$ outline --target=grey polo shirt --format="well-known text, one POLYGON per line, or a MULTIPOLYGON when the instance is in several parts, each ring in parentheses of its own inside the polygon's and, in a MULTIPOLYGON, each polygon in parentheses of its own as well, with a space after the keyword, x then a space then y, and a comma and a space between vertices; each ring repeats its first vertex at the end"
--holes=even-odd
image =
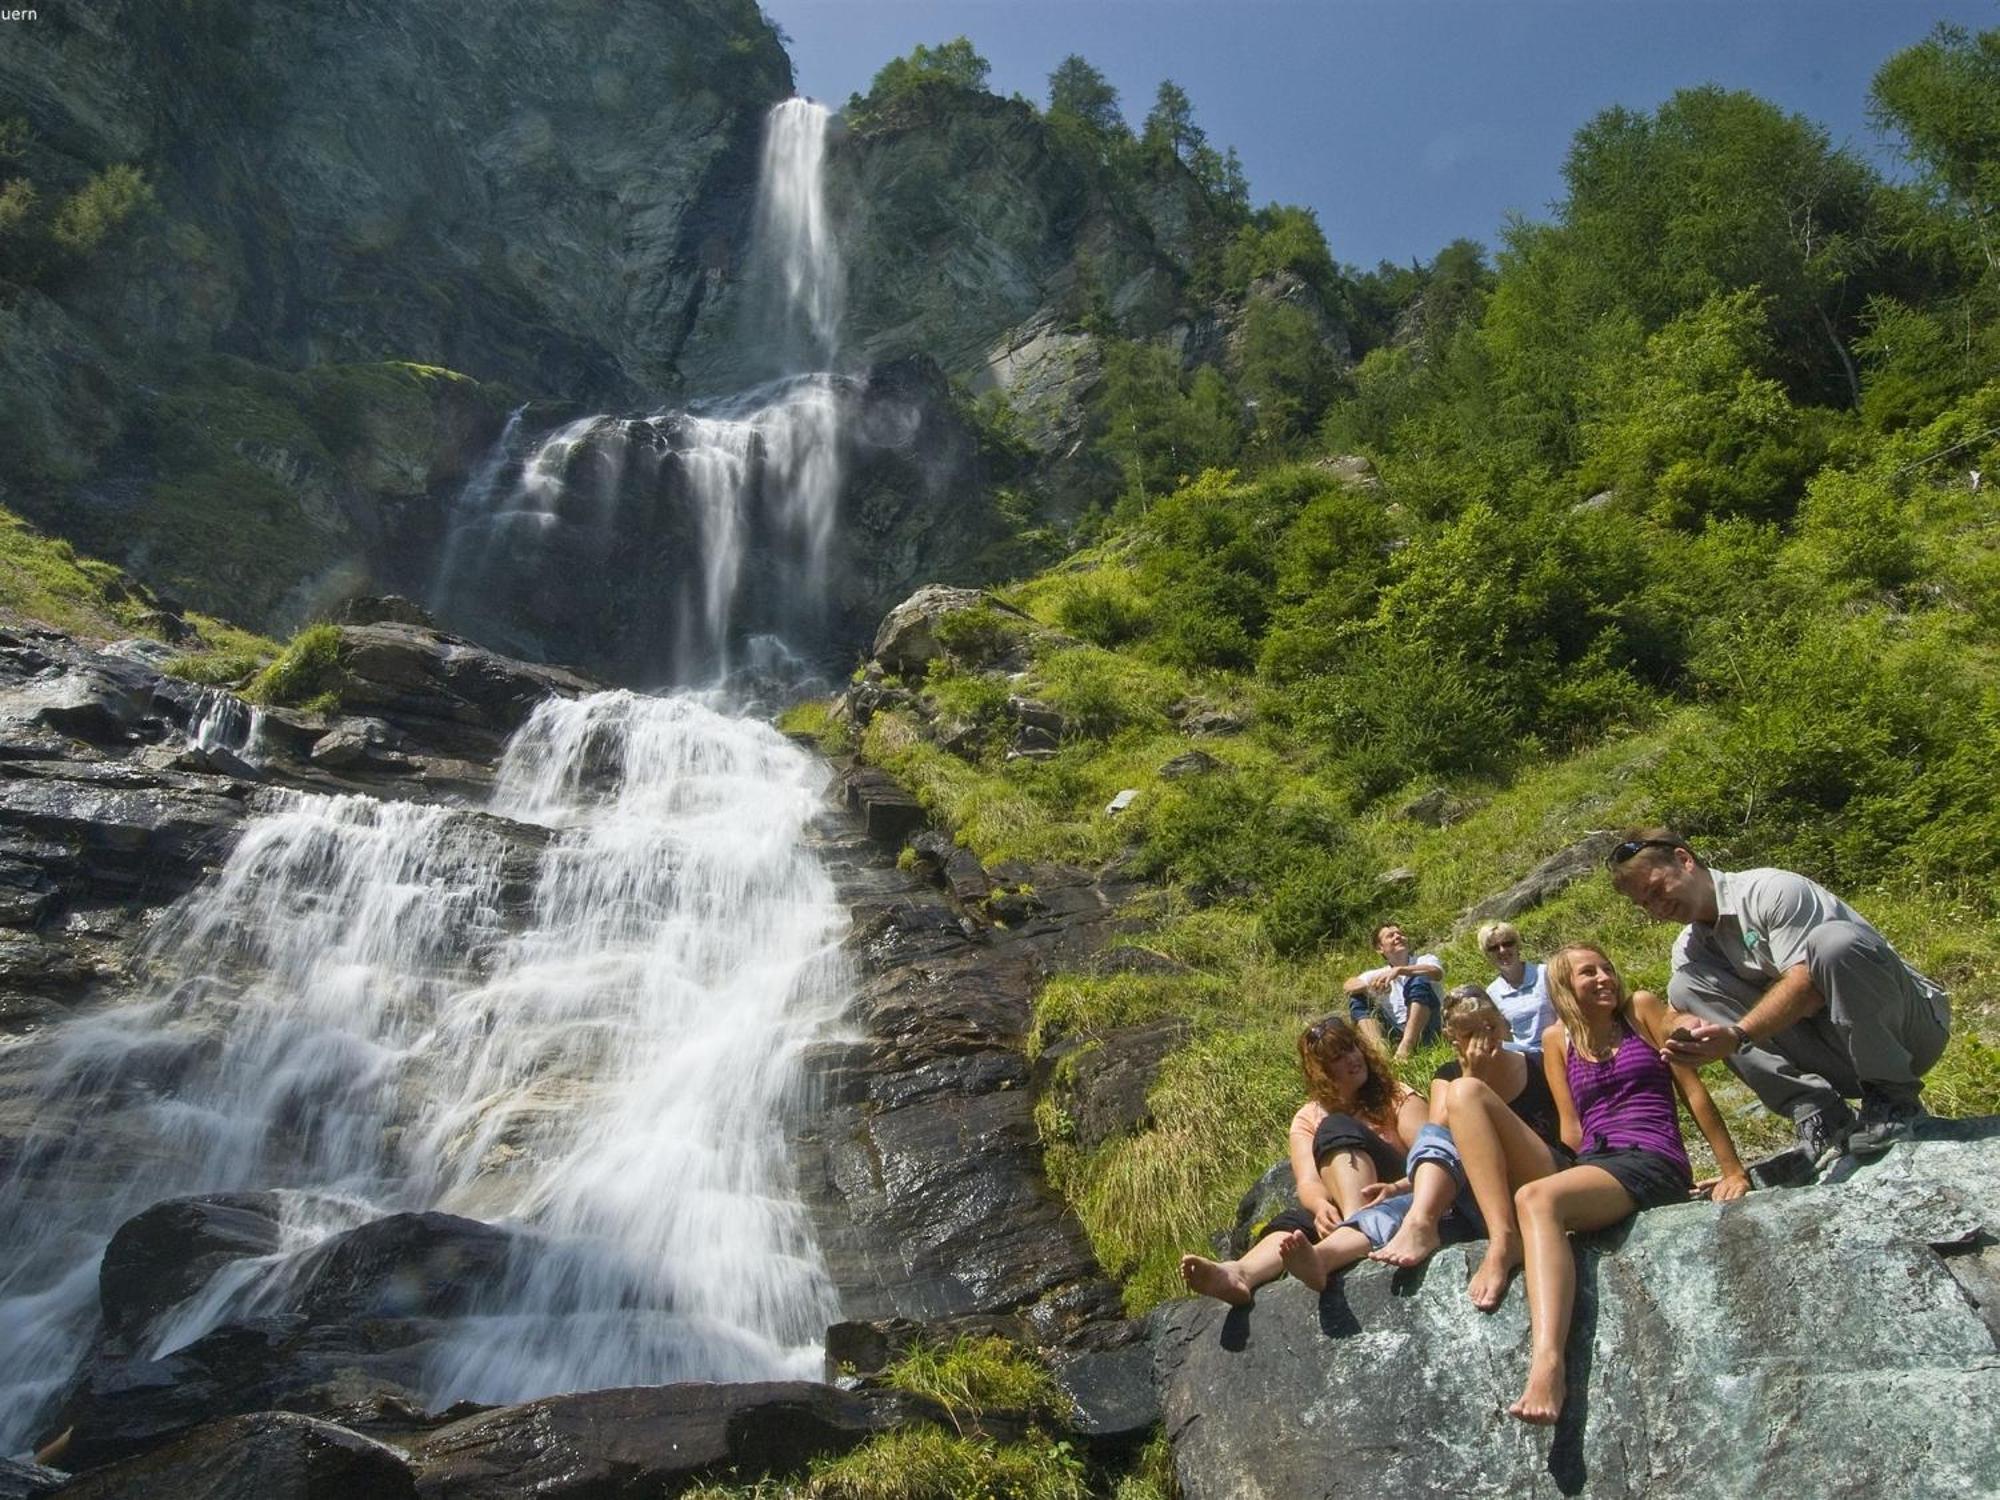
MULTIPOLYGON (((1718 911, 1714 924, 1689 923, 1676 943, 1674 959, 1677 968, 1696 955, 1718 957, 1744 979, 1768 985, 1806 960, 1806 938, 1816 927, 1836 920, 1858 925, 1893 949, 1863 917, 1819 884, 1799 874, 1775 868, 1760 868, 1736 872, 1712 871, 1718 911)), ((1937 987, 1904 962, 1921 991, 1937 987)))

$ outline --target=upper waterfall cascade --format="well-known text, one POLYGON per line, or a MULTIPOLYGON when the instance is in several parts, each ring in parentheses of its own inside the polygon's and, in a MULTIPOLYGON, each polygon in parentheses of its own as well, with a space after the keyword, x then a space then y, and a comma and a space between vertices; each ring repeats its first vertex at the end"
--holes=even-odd
POLYGON ((281 1189, 285 1238, 276 1254, 236 1262, 146 1331, 153 1358, 279 1300, 325 1238, 390 1212, 433 1208, 522 1225, 527 1252, 441 1340, 427 1370, 424 1399, 506 1401, 556 1391, 667 1381, 811 1375, 836 1301, 788 1179, 781 1120, 801 1106, 801 1048, 834 1021, 843 998, 842 911, 800 836, 819 803, 817 765, 766 725, 717 713, 691 697, 653 699, 621 692, 545 703, 509 746, 487 817, 433 807, 291 793, 249 826, 219 876, 174 908, 145 956, 151 983, 138 1001, 79 1018, 36 1041, 36 1136, 0 1186, 0 1452, 18 1448, 77 1367, 95 1321, 98 1253, 121 1220, 168 1196, 281 1189), (523 914, 506 910, 508 844, 502 819, 548 831, 523 914))
POLYGON ((533 436, 528 407, 515 410, 488 457, 470 475, 453 508, 428 600, 443 622, 502 648, 534 656, 537 642, 518 617, 548 595, 550 577, 604 576, 632 563, 637 539, 673 555, 677 597, 656 601, 657 627, 639 632, 655 655, 629 667, 641 681, 698 684, 725 679, 737 666, 747 636, 773 632, 799 644, 823 632, 832 541, 854 381, 830 372, 838 354, 844 276, 822 186, 830 114, 822 105, 794 97, 767 115, 751 243, 742 280, 742 334, 762 351, 777 377, 741 393, 636 417, 596 414, 573 418, 533 436), (754 549, 769 575, 753 599, 743 562, 754 549))

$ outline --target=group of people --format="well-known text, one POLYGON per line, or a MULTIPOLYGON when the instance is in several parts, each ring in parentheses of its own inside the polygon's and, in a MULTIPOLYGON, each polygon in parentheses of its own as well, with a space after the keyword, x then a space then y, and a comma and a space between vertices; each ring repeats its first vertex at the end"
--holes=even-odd
POLYGON ((1414 954, 1400 925, 1386 922, 1374 934, 1382 964, 1347 980, 1348 1010, 1307 1026, 1297 1043, 1307 1094, 1288 1136, 1299 1207, 1274 1216, 1239 1260, 1184 1256, 1180 1270, 1190 1290, 1239 1305, 1286 1273, 1321 1291, 1334 1274, 1364 1258, 1415 1267, 1448 1241, 1483 1237, 1487 1246, 1467 1289, 1476 1309, 1497 1309, 1517 1271, 1525 1281, 1531 1329, 1530 1371, 1510 1414, 1529 1422, 1554 1423, 1564 1406, 1566 1346, 1576 1290, 1569 1234, 1608 1227, 1642 1209, 1688 1200, 1698 1190, 1680 1130, 1676 1091, 1705 1137, 1719 1174, 1701 1187, 1718 1203, 1748 1193, 1751 1181, 1697 1067, 1721 1059, 1772 1109, 1789 1117, 1814 1171, 1842 1152, 1869 1158, 1908 1138, 1921 1117, 1920 1080, 1944 1050, 1950 1016, 1945 992, 1906 963, 1872 925, 1812 880, 1786 870, 1710 870, 1678 833, 1654 827, 1624 837, 1606 858, 1612 885, 1654 919, 1682 922, 1666 998, 1627 989, 1610 956, 1594 943, 1569 943, 1540 964, 1526 962, 1513 925, 1489 922, 1476 935, 1497 976, 1440 993, 1444 967, 1434 954, 1414 954), (1442 1032, 1454 1051, 1424 1095, 1396 1080, 1389 1062, 1442 1032))

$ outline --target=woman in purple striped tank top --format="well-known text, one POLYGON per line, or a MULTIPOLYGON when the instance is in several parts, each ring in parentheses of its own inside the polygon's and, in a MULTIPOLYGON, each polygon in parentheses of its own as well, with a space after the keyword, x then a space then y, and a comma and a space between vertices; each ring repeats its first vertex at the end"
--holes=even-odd
POLYGON ((1567 1235, 1609 1226, 1644 1208, 1687 1199, 1694 1185, 1678 1122, 1673 1091, 1680 1089, 1722 1172, 1711 1194, 1719 1202, 1742 1196, 1750 1186, 1719 1113, 1694 1069, 1661 1061, 1660 1047, 1678 1018, 1647 991, 1628 997, 1612 961, 1592 945, 1571 945, 1548 960, 1549 992, 1561 1022, 1544 1033, 1544 1066, 1561 1118, 1563 1139, 1577 1155, 1575 1164, 1522 1183, 1513 1197, 1531 1322, 1532 1365, 1522 1395, 1508 1410, 1527 1422, 1554 1423, 1566 1397, 1564 1355, 1574 1303, 1576 1267, 1567 1235))

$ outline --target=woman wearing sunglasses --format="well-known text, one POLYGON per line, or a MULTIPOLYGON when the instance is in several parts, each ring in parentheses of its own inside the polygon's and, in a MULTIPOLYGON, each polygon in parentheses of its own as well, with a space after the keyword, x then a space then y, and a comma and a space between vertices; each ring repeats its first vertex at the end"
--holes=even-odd
POLYGON ((1545 965, 1524 960, 1519 932, 1510 922, 1498 921, 1484 923, 1477 931, 1477 943, 1499 971, 1485 989, 1509 1024, 1513 1042, 1523 1047, 1538 1047, 1543 1032, 1557 1020, 1549 997, 1545 965))

